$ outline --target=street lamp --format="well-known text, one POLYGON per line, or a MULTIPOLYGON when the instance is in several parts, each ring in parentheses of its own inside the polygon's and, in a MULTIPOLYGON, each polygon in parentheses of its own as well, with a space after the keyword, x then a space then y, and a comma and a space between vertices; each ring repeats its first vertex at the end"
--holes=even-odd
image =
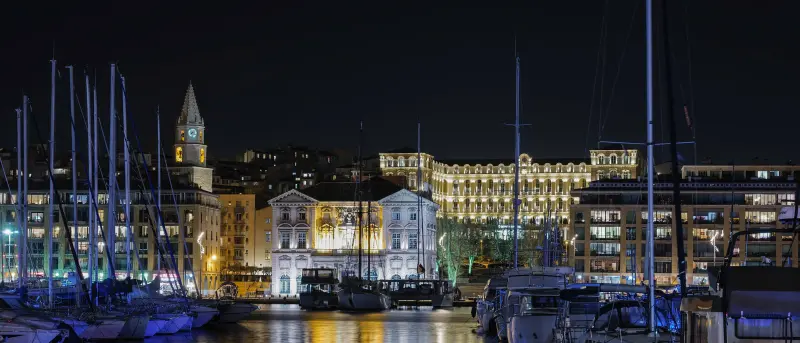
MULTIPOLYGON (((5 280, 5 275, 6 267, 5 269, 6 260, 7 256, 11 256, 11 235, 18 233, 16 230, 12 231, 8 229, 3 230, 4 235, 8 236, 8 250, 7 254, 3 256, 2 261, 3 267, 2 265, 2 270, 3 274, 0 278, 0 282, 4 282, 5 280)), ((10 269, 10 260, 8 263, 8 269, 10 269)))

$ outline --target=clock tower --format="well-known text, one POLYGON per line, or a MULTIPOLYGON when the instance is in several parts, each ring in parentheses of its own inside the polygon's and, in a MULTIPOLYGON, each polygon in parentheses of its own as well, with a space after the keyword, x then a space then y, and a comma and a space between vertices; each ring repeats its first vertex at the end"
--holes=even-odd
POLYGON ((205 128, 204 121, 200 115, 193 87, 190 81, 185 97, 182 109, 176 123, 174 151, 174 161, 178 169, 189 176, 189 180, 202 189, 210 192, 212 189, 212 169, 206 167, 207 163, 207 145, 205 145, 205 128))

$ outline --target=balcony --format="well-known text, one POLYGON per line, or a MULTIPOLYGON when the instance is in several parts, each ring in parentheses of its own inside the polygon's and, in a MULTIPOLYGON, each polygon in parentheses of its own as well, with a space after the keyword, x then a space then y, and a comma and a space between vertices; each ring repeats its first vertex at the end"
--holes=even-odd
MULTIPOLYGON (((317 249, 313 251, 313 255, 320 256, 358 256, 358 249, 317 249)), ((368 251, 366 250, 362 250, 361 254, 365 256, 369 253, 369 255, 386 255, 386 249, 373 249, 368 251)))

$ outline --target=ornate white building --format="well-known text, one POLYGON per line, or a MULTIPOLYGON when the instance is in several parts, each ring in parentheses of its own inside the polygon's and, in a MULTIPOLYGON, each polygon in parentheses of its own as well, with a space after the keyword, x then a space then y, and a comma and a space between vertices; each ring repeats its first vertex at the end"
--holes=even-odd
POLYGON ((397 279, 417 277, 417 267, 423 260, 427 277, 433 277, 436 263, 436 215, 439 205, 423 197, 421 209, 418 205, 419 196, 382 178, 374 178, 362 184, 365 190, 361 209, 363 221, 362 236, 359 236, 358 203, 354 201, 356 182, 338 182, 322 183, 306 189, 288 191, 268 201, 273 209, 272 244, 272 295, 293 295, 297 293, 302 268, 334 268, 339 276, 358 273, 358 248, 363 240, 361 275, 374 279, 397 279), (367 213, 370 213, 368 226, 367 213))

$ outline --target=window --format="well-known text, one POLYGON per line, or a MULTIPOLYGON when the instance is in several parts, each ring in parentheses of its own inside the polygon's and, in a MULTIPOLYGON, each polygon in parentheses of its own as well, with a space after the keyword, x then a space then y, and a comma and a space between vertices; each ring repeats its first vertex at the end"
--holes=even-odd
POLYGON ((620 227, 590 227, 591 240, 619 240, 621 231, 620 227))
POLYGON ((271 232, 266 232, 266 242, 271 242, 271 232))
POLYGON ((290 245, 290 233, 286 232, 281 232, 281 236, 280 249, 289 249, 290 245))
POLYGON ((400 212, 392 212, 392 220, 397 221, 401 220, 400 219, 400 212))
POLYGON ((298 220, 304 222, 306 221, 306 213, 304 212, 299 212, 298 215, 298 220))
POLYGON ((306 249, 306 232, 301 232, 299 233, 298 234, 298 249, 306 249))
MULTIPOLYGON (((175 156, 175 161, 178 162, 183 162, 183 153, 182 155, 183 150, 182 147, 176 147, 175 156)), ((182 139, 183 141, 183 136, 182 139)))
POLYGON ((417 213, 410 213, 410 215, 409 220, 413 221, 417 220, 417 213))
POLYGON ((418 247, 418 236, 416 233, 412 233, 408 235, 408 240, 409 240, 408 244, 408 248, 411 249, 417 249, 418 247))
POLYGON ((205 149, 201 148, 200 150, 199 157, 199 161, 200 163, 204 163, 205 161, 205 149))
POLYGON ((401 248, 400 240, 401 238, 401 234, 399 233, 392 233, 392 235, 391 248, 396 250, 401 248))
POLYGON ((288 212, 284 212, 282 213, 281 214, 281 220, 286 221, 290 220, 290 214, 288 212))
POLYGON ((616 210, 592 210, 591 213, 591 223, 601 223, 616 224, 620 223, 620 211, 616 210))
POLYGON ((237 221, 241 221, 242 219, 242 213, 236 213, 235 216, 237 221))
POLYGON ((286 275, 282 275, 280 279, 280 283, 279 292, 281 294, 288 294, 290 291, 290 277, 286 275))

